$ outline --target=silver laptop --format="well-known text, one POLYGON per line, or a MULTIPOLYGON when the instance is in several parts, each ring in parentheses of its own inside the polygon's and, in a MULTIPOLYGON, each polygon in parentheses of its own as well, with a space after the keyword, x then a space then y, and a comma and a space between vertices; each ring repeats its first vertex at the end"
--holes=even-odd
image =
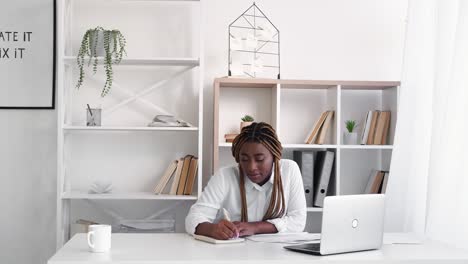
POLYGON ((306 253, 317 255, 324 255, 376 249, 381 248, 383 237, 384 213, 384 203, 385 199, 383 194, 366 194, 364 195, 354 195, 330 196, 325 198, 323 210, 321 239, 320 243, 310 243, 299 245, 285 246, 286 249, 306 253))

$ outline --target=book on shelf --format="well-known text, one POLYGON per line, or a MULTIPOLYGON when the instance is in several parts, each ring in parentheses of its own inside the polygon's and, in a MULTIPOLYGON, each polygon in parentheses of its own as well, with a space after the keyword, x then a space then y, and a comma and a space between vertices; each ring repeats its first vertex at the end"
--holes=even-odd
POLYGON ((366 143, 367 145, 371 145, 374 144, 375 131, 378 118, 380 114, 380 111, 376 110, 375 110, 373 111, 372 112, 372 117, 371 121, 370 126, 368 137, 366 143))
POLYGON ((361 139, 361 143, 359 144, 363 145, 367 144, 367 142, 369 135, 371 125, 372 121, 373 111, 368 111, 363 129, 361 139))
POLYGON ((328 114, 328 111, 324 112, 323 112, 310 131, 304 141, 304 143, 309 144, 311 144, 316 141, 315 140, 319 132, 319 131, 323 124, 328 114))
POLYGON ((180 177, 183 165, 184 158, 180 158, 178 161, 177 168, 174 174, 173 181, 170 189, 169 194, 174 195, 176 195, 180 179, 180 177))
POLYGON ((389 125, 390 121, 390 111, 381 111, 378 118, 375 131, 374 140, 373 144, 377 145, 381 145, 386 144, 386 138, 388 134, 389 125))
POLYGON ((384 112, 385 116, 385 125, 384 127, 382 139, 380 143, 382 145, 386 145, 387 143, 387 139, 390 126, 391 114, 391 112, 390 111, 386 111, 384 112))
POLYGON ((186 195, 191 195, 197 173, 198 163, 198 158, 192 155, 187 155, 179 159, 172 161, 166 169, 160 179, 157 185, 154 190, 154 194, 186 195), (170 185, 168 184, 172 178, 172 182, 170 185))
POLYGON ((187 155, 184 157, 183 166, 181 172, 178 186, 176 195, 182 195, 184 194, 184 190, 188 175, 189 168, 190 164, 190 161, 193 156, 191 155, 187 155))
POLYGON ((362 133, 361 140, 361 145, 383 145, 387 144, 387 139, 389 131, 390 125, 390 121, 391 111, 385 111, 373 110, 368 112, 365 122, 365 125, 362 133))
POLYGON ((389 176, 389 172, 385 172, 384 175, 383 181, 380 193, 385 194, 386 192, 386 190, 388 182, 389 176))
POLYGON ((225 142, 232 143, 235 138, 238 134, 226 134, 224 135, 225 141, 225 142))
POLYGON ((366 194, 374 194, 381 193, 381 192, 383 185, 384 180, 384 176, 386 172, 378 170, 372 170, 370 175, 366 186, 364 192, 366 194))
POLYGON ((161 176, 159 181, 157 185, 154 190, 154 193, 157 194, 161 194, 164 188, 167 184, 177 168, 178 160, 173 160, 169 165, 162 176, 161 176))
POLYGON ((313 186, 314 178, 314 153, 311 151, 293 151, 293 159, 298 165, 301 172, 306 200, 307 207, 312 207, 313 205, 314 190, 313 186))
POLYGON ((185 185, 183 194, 186 195, 191 195, 193 191, 193 188, 195 180, 197 174, 198 162, 198 158, 196 157, 192 157, 190 161, 186 183, 185 185))
POLYGON ((314 170, 314 185, 315 189, 314 194, 314 200, 313 205, 317 207, 323 207, 324 198, 327 194, 332 171, 333 169, 334 159, 335 153, 331 151, 318 151, 315 163, 314 170))
POLYGON ((326 111, 328 112, 325 120, 323 123, 322 128, 321 126, 320 131, 315 142, 317 144, 324 144, 326 136, 330 126, 331 126, 334 114, 334 111, 326 111))

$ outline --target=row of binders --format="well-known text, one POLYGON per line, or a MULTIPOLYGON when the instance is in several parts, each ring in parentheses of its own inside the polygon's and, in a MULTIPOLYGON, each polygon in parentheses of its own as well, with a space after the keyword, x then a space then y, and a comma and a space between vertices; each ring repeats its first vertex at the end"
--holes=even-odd
POLYGON ((391 113, 390 111, 384 111, 374 110, 368 112, 365 123, 363 131, 361 138, 361 145, 387 145, 387 137, 390 125, 390 121, 391 113))
POLYGON ((370 194, 385 193, 386 191, 389 175, 389 171, 373 170, 372 171, 370 175, 365 189, 363 193, 366 194, 370 194))
POLYGON ((310 131, 304 141, 307 144, 324 144, 327 133, 328 130, 331 125, 333 120, 334 113, 335 112, 330 110, 330 111, 323 112, 310 131))
POLYGON ((327 194, 330 180, 334 166, 333 167, 334 161, 335 153, 331 151, 319 151, 315 152, 311 151, 293 151, 293 158, 299 166, 302 175, 307 207, 323 207, 324 198, 327 194))
POLYGON ((198 158, 192 155, 186 155, 186 156, 177 160, 172 161, 167 168, 164 173, 161 177, 157 185, 154 190, 155 194, 185 195, 191 195, 192 193, 194 184, 198 169, 198 158), (167 192, 166 187, 172 178, 173 180, 170 188, 167 192))

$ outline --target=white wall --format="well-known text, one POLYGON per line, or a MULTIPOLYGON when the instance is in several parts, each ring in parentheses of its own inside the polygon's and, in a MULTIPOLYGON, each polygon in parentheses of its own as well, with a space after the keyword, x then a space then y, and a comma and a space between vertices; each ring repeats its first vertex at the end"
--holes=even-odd
POLYGON ((1 179, 0 190, 0 225, 2 229, 0 237, 0 263, 43 263, 55 251, 55 239, 56 167, 56 110, 0 110, 0 175, 1 179))
MULTIPOLYGON (((281 31, 281 78, 355 80, 400 80, 407 0, 386 1, 382 0, 330 0, 326 1, 310 0, 271 1, 255 1, 262 10, 281 31)), ((55 111, 24 111, 0 110, 1 123, 0 128, 0 173, 2 180, 0 191, 0 201, 2 212, 0 223, 3 229, 0 239, 0 263, 42 263, 53 254, 55 243, 55 201, 56 115, 55 111)), ((241 0, 235 1, 208 0, 203 2, 205 26, 205 59, 204 152, 204 179, 208 176, 211 167, 212 117, 212 82, 214 78, 227 75, 227 25, 251 5, 252 1, 241 0)))

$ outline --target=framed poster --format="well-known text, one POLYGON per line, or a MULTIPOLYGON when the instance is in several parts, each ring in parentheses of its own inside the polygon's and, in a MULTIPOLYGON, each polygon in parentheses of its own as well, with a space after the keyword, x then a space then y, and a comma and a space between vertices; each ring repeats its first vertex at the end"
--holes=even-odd
POLYGON ((55 0, 17 0, 4 2, 0 11, 0 109, 55 109, 55 103, 55 0))

